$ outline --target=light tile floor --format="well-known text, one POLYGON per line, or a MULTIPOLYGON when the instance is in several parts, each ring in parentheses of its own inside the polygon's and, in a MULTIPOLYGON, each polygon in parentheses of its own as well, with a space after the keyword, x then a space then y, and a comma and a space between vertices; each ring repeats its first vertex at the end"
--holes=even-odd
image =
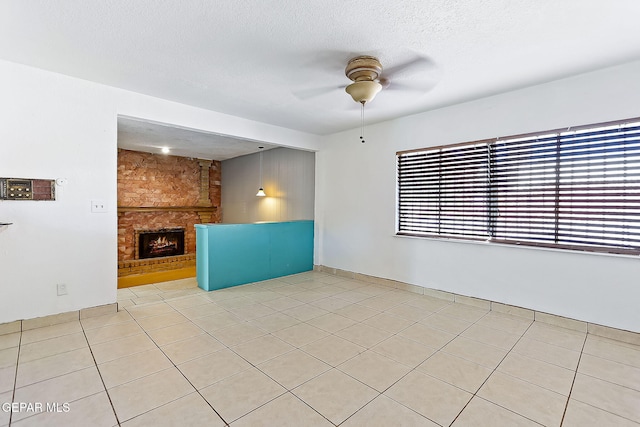
POLYGON ((0 409, 0 426, 226 426, 469 426, 640 426, 640 347, 521 318, 316 272, 311 272, 208 293, 196 288, 194 278, 119 290, 120 312, 0 336, 0 403, 43 404, 44 412, 35 413, 35 406, 8 413, 6 404, 0 409))

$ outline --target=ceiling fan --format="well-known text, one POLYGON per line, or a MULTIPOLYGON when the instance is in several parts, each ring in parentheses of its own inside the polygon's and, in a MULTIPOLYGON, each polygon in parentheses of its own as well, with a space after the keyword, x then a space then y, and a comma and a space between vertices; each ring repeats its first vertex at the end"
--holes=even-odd
POLYGON ((363 105, 372 101, 381 90, 396 90, 427 92, 436 85, 437 66, 431 59, 423 55, 414 54, 412 58, 394 66, 383 69, 381 62, 376 56, 366 55, 355 56, 349 59, 344 70, 345 74, 352 82, 348 85, 335 86, 316 88, 295 92, 296 97, 302 100, 322 95, 331 92, 336 89, 343 89, 351 96, 354 101, 363 105))
MULTIPOLYGON (((377 94, 381 90, 383 86, 379 79, 382 73, 382 66, 377 58, 372 56, 358 56, 349 60, 345 70, 345 75, 353 82, 346 87, 345 91, 352 97, 354 101, 363 104, 372 101, 377 94)), ((382 82, 388 82, 386 79, 382 82)))
POLYGON ((295 93, 299 99, 305 99, 321 95, 337 89, 344 89, 356 103, 361 104, 361 128, 360 141, 364 143, 364 106, 372 101, 381 90, 405 90, 426 92, 436 85, 437 68, 434 62, 426 56, 414 54, 411 59, 384 70, 380 61, 377 57, 368 55, 361 55, 353 57, 348 61, 344 73, 353 82, 348 85, 334 86, 321 88, 317 88, 295 93))

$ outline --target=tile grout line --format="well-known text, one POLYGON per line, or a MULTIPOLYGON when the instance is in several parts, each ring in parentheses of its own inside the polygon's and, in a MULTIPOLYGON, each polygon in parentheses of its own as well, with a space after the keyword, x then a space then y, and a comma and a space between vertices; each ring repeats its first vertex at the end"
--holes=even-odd
MULTIPOLYGON (((640 392, 639 390, 630 386, 617 383, 604 378, 601 378, 592 374, 585 373, 581 373, 581 375, 586 376, 599 381, 605 382, 614 386, 620 387, 629 390, 633 391, 640 392)), ((621 364, 634 369, 640 369, 640 368, 636 368, 632 365, 627 365, 623 363, 611 360, 597 356, 593 355, 587 353, 587 355, 591 357, 596 358, 610 362, 621 364)), ((602 408, 598 408, 604 411, 610 413, 612 412, 602 408)), ((636 424, 640 424, 638 422, 634 421, 636 424)), ((617 413, 613 415, 618 415, 617 413)))
MULTIPOLYGON (((290 390, 286 390, 288 391, 284 394, 288 393, 291 394, 294 398, 301 402, 312 410, 319 415, 325 419, 330 423, 334 425, 337 425, 331 421, 322 414, 319 412, 309 404, 303 400, 295 394, 290 390)), ((252 412, 254 411, 252 411, 245 415, 245 416, 252 412)), ((267 404, 266 402, 265 404, 261 406, 261 407, 267 404)))
POLYGON ((577 364, 575 370, 571 385, 561 419, 560 426, 562 426, 564 422, 569 403, 571 399, 571 395, 574 387, 581 361, 587 339, 589 334, 585 332, 585 335, 580 353, 577 364))
MULTIPOLYGON (((221 342, 228 350, 244 360, 260 372, 285 389, 285 392, 255 408, 232 422, 234 422, 248 415, 284 395, 289 393, 295 398, 307 406, 312 410, 332 424, 335 425, 335 424, 295 394, 294 394, 292 390, 316 378, 326 372, 330 371, 332 369, 336 369, 330 365, 328 366, 332 367, 328 370, 313 377, 291 389, 282 384, 261 369, 255 364, 238 353, 232 348, 221 342)), ((273 333, 278 331, 268 331, 264 330, 266 333, 262 337, 267 336, 267 335, 280 340, 292 346, 293 350, 288 351, 282 354, 283 355, 298 350, 321 362, 327 363, 306 352, 299 347, 293 345, 273 334, 273 333)), ((290 327, 296 326, 302 324, 307 324, 306 321, 302 321, 292 316, 290 316, 299 322, 295 325, 289 326, 290 327)), ((289 309, 288 308, 283 310, 276 310, 273 314, 278 313, 287 314, 283 312, 289 309)), ((236 345, 240 345, 253 340, 261 337, 256 337, 236 345)), ((262 362, 263 363, 273 359, 279 356, 275 356, 262 362)), ((251 321, 243 319, 243 323, 249 324, 251 321)), ((216 340, 218 339, 209 333, 210 332, 204 331, 216 340)), ((225 310, 233 315, 233 312, 225 308, 225 310)), ((300 305, 310 304, 299 301, 303 304, 300 305)), ((295 286, 298 284, 290 284, 290 286, 295 286)), ((261 318, 259 317, 251 320, 252 321, 261 318)), ((286 296, 282 296, 277 298, 288 297, 286 296)), ((287 329, 288 327, 280 329, 280 330, 287 329)), ((258 304, 262 304, 259 301, 258 304)), ((236 375, 237 373, 230 376, 236 375)), ((223 379, 219 381, 225 380, 223 379)), ((267 316, 260 316, 265 317, 267 316)))
MULTIPOLYGON (((290 389, 283 384, 278 381, 260 368, 252 362, 247 359, 235 351, 235 350, 223 343, 227 349, 236 355, 244 360, 256 369, 273 381, 278 384, 285 389, 285 392, 268 401, 257 407, 253 409, 239 418, 233 421, 234 422, 248 415, 253 412, 277 399, 282 396, 288 393, 301 402, 307 406, 312 410, 332 424, 336 425, 318 411, 303 400, 293 393, 293 389, 294 389, 302 385, 335 368, 329 364, 330 369, 317 375, 294 387, 290 389)), ((261 337, 268 336, 267 335, 280 340, 294 347, 293 350, 288 351, 278 356, 266 360, 260 363, 264 363, 281 356, 292 352, 298 350, 323 363, 327 363, 306 352, 299 347, 294 346, 286 341, 276 336, 270 331, 264 331, 267 333, 261 337)), ((307 324, 299 319, 295 319, 298 320, 298 324, 290 326, 291 327, 296 326, 303 323, 307 324)), ((244 342, 237 345, 241 345, 252 340, 260 338, 260 337, 257 337, 244 342)), ((216 382, 224 381, 224 379, 229 378, 234 375, 239 374, 237 373, 216 382)), ((206 331, 204 332, 208 334, 213 338, 217 339, 206 331)), ((284 310, 280 311, 277 311, 277 313, 283 313, 284 310)), ((250 321, 243 321, 248 324, 250 321)), ((283 330, 288 328, 282 328, 283 330)))
MULTIPOLYGON (((194 390, 201 396, 226 425, 229 425, 211 405, 202 395, 198 389, 194 386, 189 379, 185 377, 177 366, 166 354, 155 340, 151 337, 146 329, 142 327, 138 321, 135 317, 131 316, 132 320, 136 322, 136 323, 149 338, 163 354, 170 362, 181 374, 186 379, 189 384, 193 386, 194 390)), ((91 353, 94 364, 96 367, 100 376, 104 389, 108 397, 113 411, 117 421, 120 426, 120 422, 112 402, 111 397, 109 393, 99 368, 91 347, 91 345, 88 341, 86 334, 86 331, 80 320, 79 323, 82 328, 82 332, 88 347, 91 353)), ((180 312, 176 308, 170 305, 167 301, 175 298, 164 299, 163 299, 147 304, 152 305, 163 303, 170 307, 173 311, 180 312)), ((238 354, 232 349, 226 345, 227 344, 222 343, 226 349, 230 350, 239 357, 243 358, 245 360, 254 367, 259 370, 259 368, 249 361, 245 359, 245 358, 238 354)), ((192 319, 187 318, 188 322, 198 327, 200 329, 206 334, 217 340, 218 339, 213 336, 208 332, 204 330, 198 325, 194 323, 192 319)), ((285 387, 286 392, 276 397, 276 398, 281 396, 291 391, 285 387)), ((13 391, 15 395, 16 381, 14 376, 14 389, 13 391)), ((17 377, 18 360, 16 363, 16 372, 15 376, 17 377)), ((265 405, 275 399, 275 398, 260 406, 260 407, 265 405)), ((143 413, 146 413, 158 408, 154 408, 147 411, 143 413)), ((125 311, 130 315, 129 311, 125 306, 125 311)), ((225 312, 233 313, 229 310, 225 308, 225 312)), ((243 323, 247 323, 249 322, 243 319, 243 323)), ((297 319, 299 323, 305 323, 297 319)), ((54 337, 49 339, 55 339, 60 337, 54 337)), ((253 408, 255 409, 249 412, 252 412, 259 408, 253 408)), ((268 333, 266 335, 271 335, 271 333, 264 331, 268 333)), ((18 352, 19 354, 20 345, 18 347, 18 352)), ((172 402, 179 399, 180 398, 172 400, 172 402)), ((143 414, 139 414, 135 417, 142 415, 143 414)), ((134 308, 141 306, 133 306, 134 308)), ((298 396, 293 395, 298 399, 298 396)), ((109 324, 104 326, 110 326, 109 324)), ((180 339, 176 342, 181 341, 180 339)), ((148 317, 153 317, 152 315, 148 317)), ((168 326, 173 326, 172 324, 168 326)), ((170 401, 166 403, 171 403, 170 401)), ((22 340, 22 333, 21 338, 22 340)), ((45 340, 40 340, 43 341, 45 340)), ((164 405, 159 405, 162 406, 164 405)), ((318 414, 321 415, 323 414, 318 414)))
MULTIPOLYGON (((264 406, 284 395, 289 393, 297 399, 299 400, 319 415, 326 419, 333 424, 333 423, 303 400, 293 393, 292 390, 307 382, 308 382, 329 371, 335 368, 329 365, 332 368, 313 377, 291 389, 282 384, 252 362, 248 360, 230 347, 227 346, 223 343, 227 349, 250 364, 254 368, 256 369, 283 388, 285 392, 268 401, 253 409, 239 418, 233 421, 234 422, 246 416, 264 406)), ((280 355, 266 360, 260 363, 265 363, 273 359, 297 350, 302 351, 306 354, 308 354, 298 347, 292 346, 295 348, 280 355)), ((269 332, 267 332, 263 337, 268 335, 291 345, 285 341, 269 332)), ((212 385, 224 380, 240 373, 239 372, 222 379, 210 385, 212 385)), ((322 361, 314 356, 309 354, 312 357, 322 362, 322 361)), ((245 343, 254 340, 252 339, 244 342, 245 343)), ((240 372, 245 372, 245 370, 240 372)))
MULTIPOLYGON (((18 369, 19 365, 20 357, 20 351, 22 344, 22 325, 20 331, 20 336, 18 344, 18 349, 16 359, 16 364, 14 377, 14 381, 11 400, 12 406, 15 401, 15 397, 17 382, 18 369)), ((13 410, 11 410, 9 416, 9 420, 8 427, 10 427, 13 421, 13 410)))
MULTIPOLYGON (((462 409, 456 416, 450 425, 454 423, 467 407, 471 401, 475 397, 485 400, 480 396, 476 395, 484 385, 498 369, 501 364, 508 356, 518 343, 523 338, 526 333, 532 326, 535 322, 535 319, 534 319, 507 352, 496 366, 482 383, 473 394, 472 398, 466 403, 462 409)), ((537 422, 525 416, 500 405, 494 402, 490 402, 497 406, 501 407, 506 410, 522 417, 528 419, 533 422, 537 422)), ((487 314, 477 321, 479 321, 491 312, 491 309, 487 314)))
MULTIPOLYGON (((488 315, 493 311, 489 310, 484 314, 473 322, 468 322, 471 324, 457 334, 451 334, 455 335, 452 339, 448 341, 439 348, 432 354, 419 363, 415 367, 410 369, 407 373, 394 382, 383 391, 378 394, 375 398, 368 402, 347 418, 348 419, 352 417, 359 411, 371 402, 383 394, 392 387, 412 372, 417 370, 417 367, 423 363, 428 360, 434 355, 443 350, 445 346, 457 338, 462 336, 464 332, 478 323, 482 319, 488 315)), ((435 314, 439 314, 454 320, 466 321, 465 319, 461 319, 455 316, 448 315, 439 312, 455 304, 455 301, 451 301, 438 309, 438 310, 431 312, 431 314, 422 319, 415 321, 397 316, 393 314, 387 314, 385 309, 381 311, 375 315, 382 314, 386 314, 390 316, 398 317, 406 320, 413 321, 413 323, 400 330, 384 340, 382 342, 392 337, 400 335, 401 332, 417 324, 421 324, 425 326, 430 327, 426 324, 422 323, 422 322, 430 317, 435 314)), ((524 332, 521 334, 519 339, 515 342, 502 359, 494 369, 490 375, 485 380, 478 389, 479 390, 482 386, 488 379, 507 356, 524 335, 529 328, 533 325, 534 321, 532 321, 524 332)), ((377 390, 338 368, 332 366, 332 369, 336 369, 348 376, 370 388, 376 391, 377 390)), ((399 402, 385 395, 387 397, 406 408, 434 422, 436 422, 399 402)), ((377 352, 371 348, 366 348, 365 352, 367 351, 371 351, 384 357, 388 357, 377 352)), ((471 398, 460 412, 452 422, 454 422, 460 414, 466 407, 471 400, 471 398)), ((352 357, 341 363, 342 365, 348 361, 358 357, 359 354, 352 357)), ((466 392, 467 391, 456 386, 445 381, 443 382, 466 392)), ((398 307, 406 302, 402 302, 391 307, 392 308, 398 307)), ((442 330, 438 328, 431 328, 436 330, 445 332, 450 333, 449 331, 442 330)), ((342 338, 333 332, 329 334, 335 336, 342 338)), ((425 373, 427 375, 441 381, 440 379, 425 373)), ((425 344, 406 338, 417 343, 423 345, 425 344)), ((397 363, 404 364, 395 360, 390 358, 390 359, 397 363)), ((363 324, 364 320, 356 323, 357 324, 363 324)), ((474 391, 472 398, 476 396, 476 394, 474 391)), ((316 357, 306 352, 304 353, 308 354, 313 357, 316 357)), ((516 413, 506 408, 503 408, 510 411, 516 413)), ((487 327, 490 329, 494 329, 495 328, 487 327)), ((469 362, 475 363, 477 362, 470 361, 469 362)), ((304 352, 304 350, 300 349, 299 350, 304 352)), ((522 416, 523 415, 515 413, 518 415, 522 416)), ((351 303, 356 304, 361 305, 358 303, 351 303)), ((370 298, 376 298, 374 296, 370 298)), ((500 332, 506 332, 505 330, 500 332)), ((460 359, 468 360, 464 358, 460 359)), ((343 423, 347 420, 345 420, 341 423, 343 423)), ((469 340, 476 341, 471 339, 469 340)))
MULTIPOLYGON (((109 393, 101 373, 100 371, 91 346, 86 335, 86 330, 80 319, 78 319, 78 322, 82 330, 82 333, 88 348, 91 354, 94 365, 99 373, 102 384, 103 384, 104 390, 109 400, 112 409, 116 418, 118 425, 120 425, 120 421, 119 420, 109 393)), ((23 346, 22 340, 23 336, 22 336, 24 331, 20 330, 20 338, 17 346, 16 346, 18 350, 17 351, 15 368, 14 377, 14 381, 12 389, 12 403, 13 403, 15 399, 15 395, 17 387, 17 379, 18 371, 20 363, 20 351, 23 346)), ((53 337, 41 339, 41 340, 34 341, 33 343, 36 343, 49 340, 54 340, 64 336, 74 334, 72 333, 67 333, 69 334, 65 334, 53 337)), ((156 346, 157 347, 164 353, 157 343, 148 335, 147 331, 143 328, 142 329, 144 333, 153 341, 156 346)), ((175 308, 166 303, 167 300, 163 299, 156 302, 155 301, 152 303, 164 303, 170 306, 173 310, 177 311, 175 308)), ((14 412, 10 411, 9 419, 9 423, 7 426, 9 427, 14 420, 12 418, 13 413, 14 412)), ((134 321, 140 326, 136 319, 132 316, 131 316, 134 321)), ((169 359, 176 369, 178 367, 169 359)), ((58 354, 63 354, 67 352, 63 352, 62 353, 58 353, 51 356, 54 356, 58 354)), ((37 360, 50 356, 45 356, 41 358, 35 359, 33 360, 37 360)), ((61 376, 65 374, 63 374, 52 378, 60 377, 61 376)), ((193 323, 191 319, 187 319, 192 323, 193 323)), ((33 344, 31 343, 27 343, 26 345, 33 344)), ((75 350, 69 350, 68 352, 73 351, 75 350)), ((88 396, 84 396, 87 397, 92 396, 90 395, 88 396)), ((31 415, 34 416, 38 414, 36 414, 31 415)), ((168 300, 173 299, 175 298, 171 298, 168 300)), ((132 306, 135 307, 140 307, 138 306, 132 306)), ((193 388, 197 391, 195 387, 193 388)), ((94 395, 99 393, 99 392, 94 394, 94 395)), ((104 326, 108 326, 110 325, 106 325, 104 326)), ((225 424, 227 424, 226 421, 225 424)), ((24 362, 27 363, 29 362, 24 362)), ((26 417, 29 418, 31 417, 26 417)))
MULTIPOLYGON (((296 350, 300 351, 309 356, 317 360, 330 366, 330 369, 311 378, 291 389, 288 388, 266 373, 262 371, 259 367, 255 365, 250 361, 245 358, 230 347, 227 346, 227 350, 228 349, 238 356, 245 360, 255 368, 275 382, 283 387, 286 391, 286 392, 267 402, 252 410, 246 414, 239 418, 241 418, 268 404, 269 403, 285 394, 289 393, 325 419, 332 424, 337 425, 327 418, 310 405, 295 394, 293 390, 308 382, 313 380, 321 375, 334 369, 339 371, 359 382, 369 388, 377 392, 377 391, 370 386, 361 382, 361 381, 342 371, 336 366, 335 367, 325 362, 313 355, 307 352, 300 347, 294 346, 294 350, 289 351, 288 353, 296 350)), ((377 398, 383 393, 379 392, 377 393, 379 394, 369 401, 366 402, 363 406, 359 408, 352 414, 346 419, 340 422, 340 424, 344 423, 346 420, 354 415, 364 407, 377 398)), ((296 325, 305 324, 310 326, 315 327, 315 326, 309 324, 308 321, 314 319, 308 319, 305 321, 303 321, 294 317, 298 322, 297 324, 289 327, 298 326, 296 325)), ((328 333, 327 337, 330 336, 335 336, 344 339, 333 332, 326 331, 321 328, 317 328, 323 331, 328 333)), ((272 331, 264 331, 267 332, 264 336, 268 335, 277 339, 283 340, 275 335, 273 335, 272 331)), ((277 313, 287 314, 283 312, 289 309, 285 309, 283 310, 276 310, 277 313)), ((343 363, 356 357, 362 353, 358 353, 358 354, 342 362, 343 363)), ((312 342, 319 341, 326 338, 324 337, 317 340, 313 341, 309 343, 305 343, 304 345, 311 344, 312 342)), ((350 301, 344 300, 350 303, 349 305, 358 304, 350 301)), ((329 311, 325 314, 336 314, 335 312, 329 311)), ((309 304, 313 305, 309 302, 306 303, 302 301, 299 301, 303 303, 301 305, 309 304)), ((324 297, 319 299, 322 299, 332 297, 335 295, 324 297)), ((362 323, 362 321, 355 321, 357 322, 353 325, 362 323)), ((417 323, 416 321, 407 327, 407 328, 417 323)), ((365 351, 370 350, 369 348, 366 348, 365 351)), ((400 303, 395 306, 401 305, 403 303, 400 303)), ((292 344, 282 340, 290 345, 292 344)), ((397 335, 397 333, 392 335, 392 336, 397 335)), ((297 284, 291 284, 295 286, 297 284)), ((350 291, 349 289, 344 291, 350 291)), ((381 310, 380 313, 384 313, 381 310)), ((247 320, 245 323, 249 323, 247 320)), ((369 298, 376 297, 373 296, 369 298)), ((353 319, 349 318, 351 320, 355 320, 353 319)), ((287 329, 286 327, 282 329, 287 329)), ((216 338, 212 336, 214 339, 216 338)))
MULTIPOLYGON (((168 355, 164 351, 156 341, 151 337, 146 329, 139 324, 137 319, 125 308, 125 309, 136 323, 140 327, 144 333, 154 344, 159 351, 168 359, 171 364, 202 398, 222 421, 227 426, 231 425, 221 415, 201 393, 198 389, 185 375, 168 355)), ((158 408, 181 399, 184 395, 171 401, 137 415, 131 419, 133 419, 158 408)), ((216 339, 198 325, 188 318, 188 321, 200 329, 206 334, 216 339)), ((164 299, 159 302, 168 305, 173 311, 180 313, 181 312, 169 304, 164 299)), ((181 339, 175 342, 183 341, 181 339)), ((153 317, 152 315, 147 317, 153 317)))
MULTIPOLYGON (((252 362, 248 360, 230 347, 225 344, 217 339, 216 337, 212 335, 207 331, 203 329, 197 324, 193 323, 192 319, 189 319, 189 321, 199 328, 203 330, 203 332, 221 343, 225 348, 244 360, 248 363, 254 368, 256 369, 276 383, 280 385, 285 391, 284 393, 280 394, 272 399, 255 408, 232 422, 234 422, 250 414, 286 394, 291 394, 295 398, 304 404, 312 410, 332 424, 336 425, 308 404, 308 403, 301 399, 291 391, 294 390, 288 388, 266 373, 262 371, 259 367, 252 362)), ((262 336, 266 336, 268 335, 275 338, 287 342, 276 336, 270 331, 265 331, 266 333, 262 336)), ((286 354, 298 350, 302 351, 306 354, 309 354, 299 348, 294 346, 294 349, 282 354, 286 354)), ((217 413, 211 404, 200 394, 199 390, 194 386, 196 390, 203 398, 216 413, 217 413)), ((225 421, 220 414, 218 414, 228 427, 230 424, 225 421)), ((286 309, 282 310, 276 310, 275 313, 283 313, 286 309)), ((251 321, 243 319, 243 323, 249 324, 251 321)), ((306 323, 307 322, 296 319, 298 322, 298 324, 306 323)), ((304 382, 312 381, 312 379, 317 377, 322 374, 318 374, 318 375, 304 382)), ((226 311, 232 314, 234 313, 226 308, 222 307, 226 311)), ((223 381, 225 379, 237 374, 237 373, 225 378, 218 381, 217 382, 223 381)), ((308 355, 318 360, 314 355, 308 355)), ((300 387, 303 383, 293 388, 300 387)), ((277 298, 288 297, 286 296, 282 296, 277 298)), ((294 286, 297 284, 288 284, 294 286)), ((169 357, 169 359, 173 364, 173 362, 169 357)), ((261 304, 260 301, 256 303, 261 304)), ((302 305, 307 304, 303 302, 302 305)), ((247 343, 252 340, 248 340, 247 343)), ((331 369, 335 369, 333 366, 331 369)), ((191 382, 187 378, 187 381, 191 382)), ((271 360, 270 358, 266 361, 271 360)), ((260 338, 258 337, 253 339, 260 338)), ((244 343, 240 343, 239 345, 244 343)), ((290 345, 290 343, 286 343, 290 345)), ((303 292, 305 291, 300 291, 303 292)), ((256 319, 251 319, 254 320, 256 319)), ((295 326, 297 325, 292 325, 295 326)), ((309 325, 312 326, 314 325, 309 325)), ((225 328, 220 328, 223 329, 225 328)), ((282 328, 285 329, 287 328, 282 328)), ((280 356, 275 356, 278 357, 280 356)), ((245 371, 240 371, 243 372, 245 371)), ((327 372, 329 371, 324 371, 327 372)))
POLYGON ((117 413, 115 409, 114 405, 103 378, 102 373, 98 367, 97 362, 93 353, 93 350, 86 335, 86 330, 85 332, 84 326, 80 320, 83 333, 93 360, 96 370, 98 373, 108 399, 112 410, 116 419, 117 425, 120 426, 121 424, 117 413))
MULTIPOLYGON (((300 401, 312 410, 321 416, 333 425, 337 425, 327 418, 310 405, 295 394, 294 395, 293 390, 325 373, 337 368, 325 362, 313 355, 305 351, 300 347, 294 346, 293 345, 294 349, 282 354, 286 354, 297 350, 302 352, 307 355, 317 360, 330 366, 330 369, 319 374, 313 377, 308 379, 302 383, 297 385, 290 389, 273 378, 267 373, 263 371, 258 367, 231 348, 227 347, 229 350, 249 363, 255 368, 268 377, 273 381, 282 386, 286 391, 286 392, 267 402, 266 402, 243 416, 243 417, 266 405, 272 401, 276 399, 285 394, 289 393, 295 398, 300 401)), ((309 320, 313 320, 315 317, 311 319, 308 319, 305 321, 298 319, 291 316, 299 322, 295 325, 290 326, 288 327, 293 327, 302 324, 317 328, 317 327, 314 326, 307 323, 309 320)), ((267 332, 264 336, 268 335, 277 339, 281 340, 287 344, 292 345, 292 344, 280 338, 272 333, 278 331, 264 331, 267 332)), ((307 305, 311 305, 313 306, 312 302, 306 302, 298 300, 294 298, 292 299, 301 302, 300 306, 307 305)), ((330 336, 337 336, 333 333, 322 329, 323 328, 318 328, 323 331, 328 333, 327 337, 330 336)), ((291 308, 287 308, 282 310, 276 310, 276 313, 281 313, 287 315, 285 311, 291 308)), ((305 343, 304 345, 311 344, 312 342, 319 341, 326 338, 324 337, 317 340, 313 341, 309 343, 305 343)), ((317 299, 319 300, 327 298, 332 297, 332 295, 317 299)), ((326 315, 327 314, 336 314, 331 311, 327 311, 326 315)), ((291 297, 284 295, 278 298, 291 297)), ((367 405, 371 401, 367 401, 363 407, 367 405)), ((356 355, 351 358, 347 359, 350 360, 354 357, 358 357, 356 355)), ((263 361, 266 362, 274 358, 263 361)), ((349 300, 350 304, 356 304, 351 302, 349 300)), ((358 411, 363 408, 359 408, 356 412, 358 411)), ((294 286, 298 284, 290 284, 294 286)), ((288 328, 283 328, 280 330, 286 329, 288 328)), ((360 321, 355 324, 361 323, 360 321)), ((345 420, 339 424, 342 424, 345 420)), ((378 397, 377 395, 374 399, 378 397)), ((368 387, 372 388, 369 385, 368 387)), ((358 381, 360 380, 355 379, 358 381)), ((312 291, 312 290, 306 289, 312 291)), ((303 292, 305 291, 300 291, 303 292)), ((316 316, 319 317, 321 316, 316 316)), ((354 319, 349 319, 352 320, 354 319)), ((278 357, 280 356, 275 356, 278 357)))
MULTIPOLYGON (((418 366, 419 366, 428 360, 434 355, 441 351, 444 347, 457 338, 460 337, 463 332, 470 328, 483 318, 491 312, 489 311, 479 318, 474 322, 470 322, 471 324, 467 327, 457 334, 451 334, 456 336, 448 341, 439 348, 433 353, 417 364, 414 368, 410 369, 407 373, 403 375, 397 380, 387 387, 384 391, 380 392, 376 398, 377 398, 382 395, 388 390, 407 376, 412 372, 416 371, 418 366)), ((426 319, 434 314, 438 313, 447 307, 451 306, 454 302, 449 303, 451 304, 447 304, 431 314, 420 321, 417 321, 403 329, 394 334, 390 337, 386 339, 399 335, 403 331, 416 324, 422 324, 421 321, 426 319)), ((429 418, 424 415, 419 413, 411 408, 396 400, 386 395, 384 396, 392 400, 398 404, 404 407, 437 424, 439 424, 436 421, 429 418)), ((441 381, 456 388, 461 390, 463 390, 454 385, 425 373, 419 372, 420 373, 436 379, 436 380, 441 381)), ((360 408, 349 417, 350 418, 356 414, 360 410, 372 401, 368 401, 364 406, 360 408)), ((367 386, 373 389, 372 387, 368 385, 346 373, 345 374, 367 386)), ((453 318, 456 316, 450 316, 444 315, 449 318, 453 318)), ((371 349, 366 349, 373 351, 377 354, 380 354, 371 349)), ((408 338, 411 341, 418 342, 408 338)), ((401 303, 393 307, 396 307, 402 303, 401 303)), ((384 358, 388 356, 382 355, 384 358)), ((399 364, 401 362, 395 361, 399 364)), ((456 319, 459 320, 465 320, 463 319, 456 319)), ((384 314, 384 311, 380 312, 384 314)), ((436 330, 441 330, 436 328, 436 330)), ((443 332, 448 332, 447 330, 443 332)), ((354 359, 351 358, 347 360, 354 359)), ((342 370, 341 372, 345 373, 342 370)), ((337 367, 334 369, 338 369, 337 367)), ((390 359, 395 360, 396 359, 390 359)), ((464 408, 466 405, 463 408, 464 411, 464 408)), ((427 326, 429 325, 424 325, 427 326)), ((418 343, 421 344, 423 343, 418 343)), ((353 356, 356 357, 358 356, 353 356)), ((455 422, 455 417, 454 420, 455 422)))
MULTIPOLYGON (((469 400, 462 408, 454 418, 450 424, 451 425, 455 422, 460 415, 466 408, 473 398, 477 396, 477 391, 481 390, 480 389, 493 374, 499 365, 507 356, 510 352, 512 350, 509 350, 498 364, 491 372, 487 377, 472 395, 472 396, 469 400)), ((491 313, 491 310, 490 310, 466 328, 459 333, 456 337, 457 338, 461 336, 467 330, 478 323, 479 321, 491 313)), ((512 347, 512 348, 517 344, 517 340, 516 342, 512 347)), ((461 359, 466 360, 468 359, 466 359, 461 357, 461 359)), ((470 362, 476 363, 477 362, 469 361, 470 362)), ((446 352, 445 350, 445 353, 450 354, 446 352)), ((453 303, 455 304, 455 300, 453 303)), ((450 342, 454 340, 452 338, 452 340, 450 342)), ((525 333, 521 334, 524 335, 524 334, 525 333)), ((444 347, 445 346, 441 347, 444 348, 444 347)), ((530 324, 529 327, 531 326, 530 324)))
MULTIPOLYGON (((23 349, 22 338, 22 332, 21 335, 18 347, 18 355, 16 363, 16 374, 15 374, 13 391, 12 402, 13 404, 15 397, 15 393, 17 389, 36 385, 43 382, 52 380, 67 375, 84 370, 89 369, 90 366, 66 373, 59 374, 54 376, 21 386, 22 387, 17 387, 17 376, 19 365, 19 360, 22 347, 23 349)), ((23 363, 23 365, 40 360, 83 349, 79 349, 73 349, 47 356, 40 357, 23 363)), ((65 334, 36 341, 30 342, 23 345, 26 346, 45 341, 58 339, 58 338, 82 332, 75 332, 70 334, 65 334)), ((36 412, 23 418, 20 421, 37 416, 44 412, 36 412)), ((66 403, 72 403, 94 395, 100 393, 97 392, 66 403)), ((13 422, 12 417, 13 411, 10 411, 10 423, 6 426, 9 427, 13 422)), ((86 336, 83 329, 82 333, 86 340, 86 336)), ((89 344, 87 340, 87 346, 89 349, 89 344)), ((82 326, 78 318, 78 322, 82 326)), ((47 325, 51 327, 55 325, 47 325)), ((94 366, 96 366, 94 358, 94 366)))

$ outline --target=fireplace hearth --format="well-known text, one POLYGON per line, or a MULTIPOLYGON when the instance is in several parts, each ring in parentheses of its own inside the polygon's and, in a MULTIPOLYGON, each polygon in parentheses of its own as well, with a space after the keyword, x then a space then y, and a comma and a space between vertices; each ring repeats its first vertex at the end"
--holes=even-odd
POLYGON ((146 230, 136 230, 137 250, 138 248, 136 259, 142 259, 175 256, 184 254, 184 238, 185 232, 184 228, 164 228, 166 229, 146 230))

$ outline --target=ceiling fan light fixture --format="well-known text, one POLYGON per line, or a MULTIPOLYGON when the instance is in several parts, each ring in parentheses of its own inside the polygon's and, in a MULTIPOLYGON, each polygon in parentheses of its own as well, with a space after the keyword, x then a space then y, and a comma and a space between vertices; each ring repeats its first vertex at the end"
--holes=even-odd
POLYGON ((352 97, 354 101, 363 104, 372 101, 380 90, 382 89, 382 85, 376 81, 368 81, 357 81, 351 84, 345 88, 345 91, 352 97))

